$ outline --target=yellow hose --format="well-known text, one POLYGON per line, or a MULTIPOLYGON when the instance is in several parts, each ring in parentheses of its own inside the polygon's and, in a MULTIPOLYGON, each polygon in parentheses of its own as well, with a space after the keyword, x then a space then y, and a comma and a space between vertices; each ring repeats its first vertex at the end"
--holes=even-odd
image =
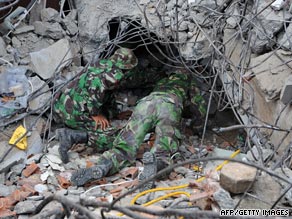
MULTIPOLYGON (((133 205, 136 201, 137 199, 146 194, 153 192, 159 191, 174 190, 185 188, 189 186, 189 184, 182 184, 184 185, 169 187, 156 188, 148 190, 147 190, 137 194, 132 200, 130 204, 133 205)), ((230 161, 226 160, 219 165, 214 169, 217 171, 221 170, 223 166, 229 162, 230 161)), ((233 158, 237 156, 240 152, 240 150, 238 150, 236 151, 230 155, 230 158, 233 158)), ((204 180, 206 177, 203 176, 196 180, 196 182, 200 182, 204 180)), ((159 199, 160 202, 160 199, 158 198, 149 202, 153 203, 158 202, 155 200, 159 199)), ((148 202, 144 204, 146 204, 150 203, 148 202)))
MULTIPOLYGON (((142 192, 137 194, 131 201, 130 204, 133 206, 137 199, 146 194, 153 192, 159 191, 176 190, 184 188, 186 188, 190 185, 188 184, 182 184, 184 185, 170 187, 166 187, 156 188, 148 190, 142 192)), ((178 192, 169 193, 169 194, 159 197, 148 202, 143 204, 142 206, 148 206, 162 200, 167 198, 173 196, 181 194, 187 195, 185 196, 190 197, 190 194, 186 192, 182 191, 178 191, 178 192)), ((229 160, 225 160, 219 165, 215 168, 215 171, 217 171, 221 170, 223 166, 229 162, 229 160)), ((237 156, 240 152, 239 148, 238 150, 231 154, 229 158, 233 158, 237 156)), ((200 182, 204 180, 207 177, 203 176, 196 180, 196 182, 200 182)), ((119 214, 119 216, 123 216, 123 214, 119 214)))
POLYGON ((177 191, 179 192, 175 192, 167 194, 158 198, 154 199, 153 200, 143 204, 144 205, 141 205, 146 207, 157 202, 172 196, 183 194, 187 196, 189 199, 191 195, 190 194, 190 193, 182 191, 177 191))

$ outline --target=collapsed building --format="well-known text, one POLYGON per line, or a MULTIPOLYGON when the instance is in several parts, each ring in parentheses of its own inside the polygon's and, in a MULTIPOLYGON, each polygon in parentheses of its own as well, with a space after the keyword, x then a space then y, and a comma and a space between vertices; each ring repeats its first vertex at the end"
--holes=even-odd
MULTIPOLYGON (((112 55, 117 47, 124 46, 138 51, 138 57, 145 66, 182 66, 192 72, 202 83, 205 90, 211 94, 208 111, 223 111, 227 109, 237 121, 229 127, 219 127, 213 130, 219 133, 232 130, 245 130, 245 152, 250 151, 257 162, 274 170, 281 166, 291 168, 291 143, 290 122, 292 118, 291 103, 291 68, 290 64, 292 44, 290 40, 292 32, 290 7, 287 3, 277 7, 272 0, 261 1, 201 0, 171 0, 167 1, 145 0, 118 0, 114 1, 94 0, 75 0, 71 1, 62 1, 58 4, 51 3, 50 8, 42 1, 29 5, 30 14, 26 13, 19 21, 13 23, 13 29, 2 28, 3 35, 0 39, 0 60, 3 70, 10 66, 17 69, 9 70, 21 78, 25 74, 29 77, 24 86, 28 92, 24 95, 27 99, 15 98, 12 112, 7 110, 7 102, 2 102, 0 106, 0 127, 4 128, 13 122, 19 121, 28 115, 39 114, 48 116, 52 96, 87 65, 112 55), (29 72, 23 74, 23 66, 29 72)), ((1 84, 0 91, 5 94, 5 84, 1 84)), ((5 74, 0 74, 4 82, 5 74)))

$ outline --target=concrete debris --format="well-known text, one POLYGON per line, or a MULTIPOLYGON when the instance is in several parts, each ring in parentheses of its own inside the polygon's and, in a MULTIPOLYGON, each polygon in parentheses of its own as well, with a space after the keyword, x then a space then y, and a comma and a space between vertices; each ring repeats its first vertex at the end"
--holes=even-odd
POLYGON ((33 25, 24 25, 20 27, 17 27, 13 33, 16 35, 22 34, 25 33, 34 31, 35 29, 33 25))
POLYGON ((48 186, 43 184, 38 184, 34 186, 34 190, 41 194, 46 192, 47 190, 48 192, 48 186))
POLYGON ((14 210, 17 214, 26 214, 33 213, 36 209, 36 208, 41 202, 42 201, 38 201, 26 200, 27 201, 20 202, 15 205, 14 210))
POLYGON ((266 101, 268 102, 272 100, 278 99, 281 91, 287 79, 291 74, 291 69, 292 65, 289 62, 292 56, 288 55, 284 55, 286 51, 280 50, 276 50, 257 57, 251 60, 250 67, 252 71, 256 76, 256 82, 259 86, 265 96, 266 101), (288 64, 282 65, 283 61, 288 64), (275 55, 275 51, 276 53, 278 55, 275 55))
POLYGON ((16 186, 8 186, 1 184, 0 185, 0 197, 5 197, 11 195, 12 193, 16 188, 16 186))
POLYGON ((17 164, 25 162, 26 158, 26 153, 11 145, 7 145, 9 144, 6 142, 0 142, 0 151, 1 155, 0 157, 3 157, 7 150, 8 150, 12 147, 13 147, 12 149, 1 164, 0 167, 0 173, 5 172, 3 173, 7 173, 11 167, 17 164))
POLYGON ((292 102, 292 77, 290 74, 286 80, 284 86, 281 91, 280 98, 281 102, 286 105, 287 104, 291 104, 292 102))
POLYGON ((28 79, 31 83, 33 91, 32 89, 32 92, 36 92, 34 94, 35 98, 34 98, 30 101, 29 102, 29 109, 38 112, 40 112, 45 105, 48 104, 49 101, 51 97, 51 92, 48 85, 38 77, 36 76, 28 79))
POLYGON ((43 152, 44 146, 44 145, 40 136, 40 133, 37 131, 35 130, 31 132, 31 134, 28 139, 28 143, 29 147, 27 149, 26 153, 28 157, 31 155, 37 154, 43 152))
MULTIPOLYGON (((8 216, 18 214, 19 218, 38 218, 28 214, 33 213, 41 200, 53 194, 67 198, 72 202, 80 204, 80 199, 91 199, 110 202, 136 185, 141 163, 138 158, 136 165, 125 168, 117 174, 90 183, 84 187, 73 186, 69 180, 75 170, 96 164, 100 154, 96 155, 94 149, 89 149, 85 146, 74 146, 68 153, 70 162, 63 164, 58 151, 59 146, 53 137, 56 127, 51 125, 51 115, 44 111, 44 107, 50 104, 56 87, 69 81, 85 68, 87 63, 93 63, 99 59, 102 52, 105 57, 111 56, 115 46, 131 45, 137 52, 142 47, 127 42, 130 32, 139 29, 143 34, 143 40, 149 36, 146 27, 155 41, 172 42, 168 49, 175 62, 182 58, 187 65, 196 63, 198 67, 196 74, 201 74, 206 81, 200 80, 199 84, 210 83, 201 71, 208 71, 212 68, 227 71, 231 78, 240 78, 240 84, 243 92, 233 104, 234 109, 245 108, 241 104, 245 99, 247 87, 257 84, 260 89, 251 89, 250 94, 263 95, 267 102, 278 102, 279 96, 283 104, 276 109, 279 113, 281 107, 291 102, 292 97, 291 56, 292 44, 290 40, 292 34, 291 15, 287 10, 289 1, 275 0, 259 1, 257 11, 261 11, 256 18, 249 12, 254 10, 252 0, 244 5, 238 4, 224 5, 229 1, 221 0, 170 0, 164 1, 146 0, 119 0, 115 1, 97 0, 74 0, 75 9, 70 8, 70 12, 47 8, 42 9, 30 24, 27 17, 7 36, 0 37, 0 65, 25 66, 28 70, 26 75, 29 79, 31 92, 26 113, 35 114, 16 121, 14 126, 6 127, 0 130, 0 159, 12 147, 11 151, 0 164, 0 204, 13 195, 17 191, 25 197, 7 208, 8 216), (24 151, 7 144, 8 140, 17 124, 22 123, 28 130, 28 148, 24 151), (245 69, 249 70, 248 74, 235 75, 239 70, 242 74, 245 69), (219 63, 218 58, 224 57, 224 64, 219 63), (40 113, 46 113, 37 121, 40 113), (283 9, 283 14, 274 11, 283 9), (123 44, 119 43, 115 38, 122 40, 123 44), (219 22, 224 22, 221 28, 219 22), (265 7, 271 3, 271 7, 265 7), (143 8, 143 14, 139 8, 143 8)), ((184 191, 191 193, 192 207, 204 210, 233 209, 237 201, 241 200, 238 208, 261 209, 268 209, 277 201, 283 191, 287 188, 286 184, 262 172, 255 180, 257 169, 238 163, 229 163, 223 167, 220 173, 220 188, 219 183, 219 172, 213 171, 222 160, 198 163, 197 169, 192 165, 186 165, 175 168, 172 172, 155 182, 158 187, 167 187, 188 184, 184 191), (201 184, 194 181, 204 174, 206 178, 201 184), (246 192, 250 192, 245 196, 237 195, 246 192)), ((238 149, 243 149, 238 140, 219 140, 207 131, 203 144, 191 125, 191 119, 181 120, 184 127, 183 140, 178 152, 173 158, 174 162, 206 156, 227 158, 238 149)), ((234 159, 256 163, 260 161, 267 162, 276 152, 263 143, 261 149, 251 145, 252 149, 243 152, 234 159)), ((131 110, 146 91, 119 91, 117 95, 118 109, 122 111, 131 110)), ((188 208, 189 200, 184 197, 172 197, 157 204, 158 208, 188 208)), ((152 66, 156 71, 166 64, 159 64, 153 56, 145 58, 141 56, 139 62, 141 68, 152 66)), ((60 203, 50 202, 38 215, 54 210, 61 213, 54 218, 63 217, 64 209, 60 203)), ((166 194, 164 190, 140 197, 135 203, 142 204, 166 194)), ((281 199, 279 204, 292 205, 292 188, 281 199)), ((114 119, 110 123, 122 128, 125 123, 127 115, 120 115, 119 120, 114 119)), ((120 202, 127 206, 136 193, 135 193, 120 202)), ((277 170, 279 175, 292 178, 291 169, 284 175, 277 170)), ((221 92, 214 92, 224 103, 221 92)), ((222 117, 223 123, 229 125, 226 116, 222 117)), ((222 86, 235 84, 223 81, 222 86)), ((211 87, 207 85, 203 90, 208 92, 211 87)), ((0 216, 4 210, 0 205, 0 216)), ((214 107, 214 113, 218 108, 216 103, 214 107)), ((95 213, 95 208, 87 208, 95 213)), ((279 116, 279 128, 282 120, 279 116)), ((263 132, 265 136, 271 134, 263 132)))
POLYGON ((243 193, 251 189, 252 184, 255 179, 256 173, 256 169, 252 167, 238 163, 227 163, 222 169, 220 175, 220 185, 226 190, 232 193, 237 194, 243 193))
POLYGON ((262 173, 259 177, 257 177, 252 189, 253 193, 257 197, 264 202, 269 203, 270 203, 270 207, 272 207, 272 204, 278 199, 282 189, 281 186, 273 177, 266 173, 262 173))
POLYGON ((42 36, 47 36, 55 40, 61 39, 66 35, 65 32, 62 27, 59 23, 53 23, 37 21, 33 24, 35 30, 34 32, 39 35, 42 36))
POLYGON ((20 34, 15 36, 15 41, 19 42, 15 45, 12 46, 16 48, 12 48, 11 50, 11 53, 13 53, 20 58, 24 58, 28 56, 30 52, 34 52, 46 48, 52 44, 53 44, 52 40, 48 38, 42 38, 38 37, 35 33, 31 32, 27 32, 27 33, 20 34))
POLYGON ((274 155, 274 151, 270 149, 267 149, 254 146, 252 149, 247 152, 247 154, 246 158, 250 161, 257 161, 262 160, 264 162, 269 158, 270 158, 274 155))
POLYGON ((288 3, 286 3, 290 1, 282 0, 278 0, 274 1, 271 5, 271 6, 274 10, 278 11, 282 9, 287 5, 288 5, 288 3))
POLYGON ((40 13, 41 17, 41 21, 46 22, 59 22, 60 20, 59 12, 56 10, 52 8, 44 8, 40 13))
POLYGON ((215 192, 214 191, 213 197, 215 201, 216 201, 220 208, 221 209, 234 209, 235 205, 235 203, 233 199, 231 197, 229 193, 225 190, 221 188, 220 189, 215 192))
POLYGON ((48 79, 52 77, 55 73, 59 71, 69 64, 70 64, 72 57, 73 59, 73 54, 72 54, 69 41, 66 39, 61 39, 54 44, 48 47, 37 52, 34 52, 30 53, 31 58, 33 66, 36 72, 40 77, 44 79, 48 79))
POLYGON ((278 41, 277 41, 279 45, 282 49, 289 50, 291 51, 292 49, 292 44, 291 40, 292 32, 292 25, 288 25, 290 26, 286 27, 284 32, 280 33, 278 37, 278 41))
POLYGON ((251 41, 251 51, 256 54, 262 54, 271 51, 273 47, 276 43, 276 39, 275 37, 283 27, 283 22, 279 21, 267 20, 259 20, 259 21, 254 28, 252 32, 251 41))
POLYGON ((7 55, 6 46, 6 44, 2 37, 0 37, 0 57, 5 57, 3 56, 7 55))

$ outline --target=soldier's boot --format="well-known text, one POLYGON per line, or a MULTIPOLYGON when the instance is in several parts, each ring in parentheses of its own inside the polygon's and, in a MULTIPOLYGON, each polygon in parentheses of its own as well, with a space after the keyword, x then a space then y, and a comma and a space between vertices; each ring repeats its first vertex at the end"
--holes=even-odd
POLYGON ((88 168, 83 168, 79 170, 78 170, 72 174, 71 179, 72 184, 78 186, 82 186, 88 182, 100 179, 106 176, 109 171, 113 166, 113 164, 111 160, 109 159, 103 158, 98 162, 101 164, 88 168))
POLYGON ((88 135, 86 131, 75 130, 67 128, 56 129, 56 139, 60 141, 59 153, 61 157, 61 159, 64 163, 68 163, 69 159, 68 155, 68 151, 72 146, 73 144, 82 143, 87 143, 88 141, 88 135))
MULTIPOLYGON (((143 181, 151 177, 157 173, 157 160, 155 154, 151 152, 145 152, 142 159, 144 167, 143 171, 140 174, 138 178, 140 183, 142 181, 143 181)), ((143 186, 139 188, 141 192, 147 190, 152 189, 154 186, 154 180, 143 184, 143 186)))

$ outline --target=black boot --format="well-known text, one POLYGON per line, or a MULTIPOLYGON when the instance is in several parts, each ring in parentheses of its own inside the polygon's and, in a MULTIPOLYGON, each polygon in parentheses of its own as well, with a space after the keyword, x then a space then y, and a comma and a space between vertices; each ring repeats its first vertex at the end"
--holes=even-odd
POLYGON ((82 143, 87 143, 88 141, 88 136, 86 131, 75 130, 66 128, 56 129, 56 139, 59 140, 60 144, 59 151, 61 158, 61 159, 64 163, 68 163, 69 160, 68 155, 68 151, 72 146, 73 144, 82 143))
POLYGON ((88 168, 84 168, 77 171, 72 174, 71 179, 72 184, 77 186, 81 186, 90 181, 100 179, 105 176, 106 176, 109 171, 112 167, 113 165, 112 161, 108 159, 103 158, 98 162, 101 164, 88 168))
MULTIPOLYGON (((143 181, 153 176, 157 173, 157 162, 155 154, 154 154, 151 152, 145 152, 142 159, 144 166, 143 172, 139 174, 138 180, 139 178, 139 182, 143 181)), ((154 187, 154 180, 146 183, 145 182, 141 188, 140 186, 140 192, 151 189, 154 187)))

